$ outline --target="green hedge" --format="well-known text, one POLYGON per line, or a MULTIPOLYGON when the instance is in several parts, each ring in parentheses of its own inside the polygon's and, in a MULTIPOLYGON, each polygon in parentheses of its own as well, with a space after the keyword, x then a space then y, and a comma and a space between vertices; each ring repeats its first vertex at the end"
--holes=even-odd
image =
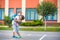
POLYGON ((24 26, 42 26, 43 25, 43 21, 41 20, 35 20, 31 22, 23 22, 19 25, 24 26))

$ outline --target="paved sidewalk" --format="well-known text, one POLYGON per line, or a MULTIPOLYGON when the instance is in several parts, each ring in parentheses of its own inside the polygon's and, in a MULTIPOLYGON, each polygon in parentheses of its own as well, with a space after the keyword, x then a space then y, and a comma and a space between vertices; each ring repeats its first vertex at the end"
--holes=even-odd
POLYGON ((22 38, 18 39, 16 38, 12 38, 12 31, 10 31, 0 30, 0 40, 60 40, 60 32, 38 32, 26 31, 20 31, 22 38))

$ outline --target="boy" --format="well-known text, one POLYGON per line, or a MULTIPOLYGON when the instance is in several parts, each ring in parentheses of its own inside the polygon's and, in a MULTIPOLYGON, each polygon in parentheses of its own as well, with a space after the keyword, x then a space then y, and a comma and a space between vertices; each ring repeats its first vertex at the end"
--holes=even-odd
POLYGON ((22 16, 19 15, 22 15, 22 12, 18 12, 18 14, 14 19, 12 22, 13 32, 13 38, 21 38, 21 36, 18 31, 19 27, 19 23, 23 22, 22 21, 21 18, 22 20, 22 16), (17 34, 18 34, 18 37, 14 35, 17 34))

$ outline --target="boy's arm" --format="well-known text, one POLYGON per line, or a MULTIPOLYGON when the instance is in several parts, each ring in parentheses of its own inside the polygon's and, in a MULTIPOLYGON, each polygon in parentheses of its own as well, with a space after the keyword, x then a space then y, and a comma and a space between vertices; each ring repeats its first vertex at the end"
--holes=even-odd
POLYGON ((14 18, 15 23, 16 22, 20 22, 21 21, 16 19, 18 18, 14 18))
POLYGON ((17 18, 14 18, 14 21, 17 22, 18 22, 17 18))

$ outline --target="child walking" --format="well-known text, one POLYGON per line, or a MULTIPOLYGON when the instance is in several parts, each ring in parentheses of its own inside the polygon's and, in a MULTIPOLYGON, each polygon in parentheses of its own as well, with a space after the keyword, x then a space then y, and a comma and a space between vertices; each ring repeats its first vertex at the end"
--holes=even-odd
POLYGON ((18 14, 14 19, 13 21, 12 19, 12 23, 13 33, 13 38, 21 38, 21 35, 19 33, 19 23, 23 22, 22 21, 21 19, 23 18, 19 15, 22 15, 22 12, 18 12, 18 14), (14 35, 17 34, 19 36, 14 35))

